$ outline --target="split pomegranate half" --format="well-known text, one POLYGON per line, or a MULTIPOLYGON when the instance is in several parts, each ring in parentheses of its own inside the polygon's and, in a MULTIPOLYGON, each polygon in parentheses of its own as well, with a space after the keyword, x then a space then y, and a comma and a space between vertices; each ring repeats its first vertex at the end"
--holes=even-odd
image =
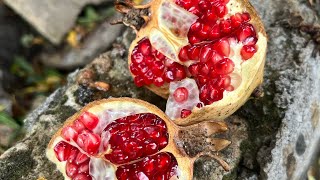
MULTIPOLYGON (((177 133, 184 128, 180 128, 170 121, 164 113, 156 107, 143 101, 125 98, 96 101, 86 106, 79 112, 67 120, 62 128, 54 135, 49 144, 47 150, 47 155, 50 160, 56 164, 58 169, 63 173, 65 179, 84 180, 89 180, 93 179, 98 180, 149 180, 165 180, 174 179, 191 180, 193 173, 193 162, 198 156, 190 158, 178 144, 182 141, 177 133)), ((222 123, 207 123, 200 126, 209 135, 223 132, 227 130, 226 126, 222 123)), ((229 145, 230 141, 215 138, 213 142, 214 151, 220 151, 229 145)), ((216 157, 223 166, 224 162, 216 157)))
POLYGON ((168 98, 166 114, 178 124, 183 125, 192 124, 206 120, 222 120, 233 113, 245 103, 256 87, 262 83, 267 43, 266 33, 260 19, 248 0, 154 0, 145 5, 138 6, 118 1, 116 6, 119 11, 125 14, 125 24, 135 28, 137 35, 129 50, 129 67, 137 86, 145 86, 162 97, 168 98), (131 24, 130 18, 136 19, 137 11, 145 23, 137 27, 137 24, 131 24))

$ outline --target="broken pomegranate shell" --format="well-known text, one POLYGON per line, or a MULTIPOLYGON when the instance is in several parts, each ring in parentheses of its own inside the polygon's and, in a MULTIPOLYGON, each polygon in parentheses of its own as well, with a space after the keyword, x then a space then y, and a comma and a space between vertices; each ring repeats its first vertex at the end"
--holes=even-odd
POLYGON ((136 86, 145 86, 157 94, 168 99, 166 113, 176 124, 183 125, 193 124, 207 120, 221 121, 233 113, 245 103, 256 87, 262 84, 267 44, 267 37, 262 22, 248 0, 154 0, 145 5, 138 6, 118 1, 116 6, 119 11, 125 14, 125 24, 132 27, 136 30, 137 36, 130 46, 128 62, 136 86), (139 25, 130 23, 130 17, 136 19, 139 14, 144 23, 139 25), (187 88, 188 91, 181 94, 175 93, 178 88, 187 88), (184 98, 182 94, 190 94, 184 98))
POLYGON ((149 179, 158 180, 165 180, 174 179, 191 180, 193 175, 193 164, 196 158, 202 155, 210 155, 217 160, 226 170, 228 168, 227 164, 216 156, 212 155, 212 151, 216 152, 222 150, 231 143, 227 140, 216 138, 209 138, 214 134, 225 132, 228 129, 224 123, 211 123, 207 122, 202 124, 185 127, 179 127, 170 121, 166 115, 158 108, 144 101, 127 98, 119 98, 117 99, 112 99, 96 101, 88 105, 67 120, 61 129, 54 135, 49 144, 46 152, 49 159, 56 164, 58 169, 63 175, 65 179, 98 180, 112 179, 123 180, 145 180, 149 179), (201 132, 206 132, 211 149, 207 152, 202 152, 193 157, 189 157, 181 146, 181 140, 179 134, 183 129, 189 132, 196 127, 201 128, 201 132))

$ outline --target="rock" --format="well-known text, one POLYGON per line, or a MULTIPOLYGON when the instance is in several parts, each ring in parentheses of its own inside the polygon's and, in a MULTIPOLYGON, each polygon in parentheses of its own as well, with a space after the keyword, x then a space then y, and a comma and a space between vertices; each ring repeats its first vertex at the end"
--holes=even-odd
POLYGON ((39 59, 47 66, 62 69, 74 69, 78 67, 81 67, 89 63, 97 56, 107 50, 121 33, 123 33, 124 26, 120 25, 112 25, 109 23, 120 17, 116 15, 108 19, 98 26, 95 31, 91 32, 85 39, 80 48, 75 48, 65 47, 62 51, 58 50, 53 52, 45 52, 40 55, 39 59))
MULTIPOLYGON (((264 97, 250 100, 238 111, 227 120, 230 130, 225 136, 234 143, 226 149, 218 153, 233 167, 230 172, 223 171, 218 163, 206 157, 198 159, 194 169, 195 179, 295 179, 305 179, 307 169, 319 148, 320 136, 320 81, 319 77, 320 67, 320 60, 319 51, 315 37, 319 20, 319 14, 315 9, 319 7, 310 5, 308 1, 295 1, 291 0, 275 1, 251 0, 253 4, 261 14, 269 37, 269 46, 265 74, 264 97)), ((134 86, 127 68, 127 48, 134 35, 127 31, 111 50, 101 56, 85 68, 70 75, 68 85, 61 88, 48 98, 45 103, 36 110, 25 120, 28 132, 26 138, 0 156, 0 179, 35 179, 41 176, 50 179, 61 179, 61 173, 52 170, 56 167, 47 160, 43 153, 52 134, 62 125, 63 121, 87 103, 93 100, 112 96, 116 97, 123 96, 142 98, 155 104, 163 109, 165 101, 144 89, 139 89, 134 86), (89 84, 95 81, 102 81, 111 85, 111 89, 105 93, 89 88, 84 84, 89 84), (77 76, 83 77, 80 84, 76 82, 77 76)))
POLYGON ((45 0, 47 1, 39 0, 4 0, 5 3, 13 9, 24 18, 31 24, 44 36, 54 44, 59 44, 65 35, 70 29, 73 25, 78 15, 84 6, 88 4, 98 4, 104 2, 111 2, 111 0, 45 0))

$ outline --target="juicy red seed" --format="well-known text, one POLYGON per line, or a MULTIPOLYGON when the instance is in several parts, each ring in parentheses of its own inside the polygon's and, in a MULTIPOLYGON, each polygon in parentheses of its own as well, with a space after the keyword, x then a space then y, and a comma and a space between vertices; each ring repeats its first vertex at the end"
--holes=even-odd
POLYGON ((218 62, 223 59, 223 57, 215 51, 211 54, 213 55, 209 58, 209 60, 207 64, 211 67, 212 67, 218 62))
POLYGON ((143 62, 143 54, 135 51, 133 51, 131 58, 131 62, 135 64, 139 64, 139 63, 143 62))
POLYGON ((72 146, 69 144, 63 141, 59 142, 54 148, 54 151, 57 158, 60 162, 62 161, 66 161, 68 158, 69 157, 72 146))
POLYGON ((84 162, 89 160, 89 157, 86 155, 80 152, 79 152, 74 162, 75 164, 79 165, 83 163, 84 163, 84 162))
POLYGON ((74 121, 73 126, 74 128, 78 133, 82 131, 86 128, 83 123, 79 120, 75 120, 77 121, 74 121))
POLYGON ((196 76, 199 74, 199 64, 197 63, 198 64, 193 64, 188 67, 188 69, 191 75, 195 77, 196 76))
POLYGON ((176 80, 178 81, 183 79, 186 78, 187 74, 186 75, 186 71, 184 67, 185 66, 183 66, 179 64, 176 64, 178 65, 174 67, 173 70, 174 75, 175 79, 176 80))
POLYGON ((234 89, 235 88, 231 85, 227 87, 224 89, 227 91, 233 91, 234 89))
POLYGON ((76 175, 73 179, 74 180, 92 180, 91 176, 86 174, 80 174, 76 175))
POLYGON ((248 22, 252 19, 251 18, 249 13, 245 12, 246 13, 242 13, 241 16, 244 22, 248 22))
POLYGON ((181 112, 181 118, 186 118, 187 117, 192 113, 191 110, 183 109, 181 112))
POLYGON ((203 64, 200 66, 200 70, 199 71, 201 75, 206 76, 209 74, 210 70, 207 64, 203 64))
POLYGON ((133 73, 131 74, 138 75, 140 71, 139 70, 136 65, 132 64, 130 66, 130 71, 133 73))
POLYGON ((100 136, 96 134, 92 133, 88 131, 84 130, 81 134, 78 135, 77 143, 79 147, 89 154, 92 155, 93 155, 97 154, 99 149, 100 143, 100 136))
POLYGON ((242 42, 249 37, 257 35, 256 34, 254 28, 251 24, 242 24, 240 28, 237 33, 237 36, 238 40, 242 42))
POLYGON ((210 46, 206 45, 207 46, 202 47, 200 53, 200 62, 204 63, 207 62, 210 57, 211 57, 213 52, 212 53, 212 48, 210 46))
POLYGON ((212 28, 210 25, 204 24, 203 24, 201 29, 198 33, 199 37, 202 39, 207 39, 210 32, 212 28))
POLYGON ((189 60, 188 53, 189 46, 185 46, 182 48, 181 49, 179 53, 179 57, 180 61, 184 62, 189 60))
POLYGON ((148 85, 152 84, 154 79, 154 75, 152 71, 150 70, 148 71, 147 71, 144 77, 144 82, 147 86, 148 85))
POLYGON ((155 57, 159 60, 164 60, 165 56, 161 53, 157 51, 155 56, 157 56, 155 57))
POLYGON ((188 36, 188 37, 190 44, 195 44, 201 42, 201 40, 197 37, 195 35, 192 35, 188 36))
POLYGON ((256 47, 254 46, 256 45, 246 45, 241 49, 241 53, 240 51, 243 60, 247 60, 251 58, 257 51, 256 47))
POLYGON ((231 24, 232 28, 237 28, 241 25, 242 21, 242 18, 240 13, 236 13, 236 14, 230 17, 231 21, 231 24))
POLYGON ((235 66, 233 62, 233 61, 227 58, 223 59, 216 63, 214 67, 214 71, 219 74, 223 74, 222 75, 231 73, 232 71, 233 73, 234 67, 235 66))
POLYGON ((169 82, 174 81, 175 77, 174 78, 174 73, 172 71, 169 71, 165 72, 165 81, 169 83, 169 82))
POLYGON ((89 174, 89 164, 85 163, 81 165, 78 169, 78 173, 81 174, 89 174))
POLYGON ((154 82, 155 86, 159 87, 163 86, 165 82, 163 77, 157 77, 156 79, 155 77, 153 84, 154 82))
POLYGON ((76 175, 78 170, 78 166, 74 164, 67 162, 66 167, 66 172, 67 176, 72 178, 76 175))
POLYGON ((84 112, 79 118, 79 119, 84 125, 84 126, 90 130, 92 130, 96 127, 99 122, 99 120, 97 116, 89 112, 84 112))
POLYGON ((121 164, 126 163, 157 152, 164 148, 168 143, 168 134, 166 124, 164 120, 153 114, 146 113, 144 114, 139 114, 133 115, 118 119, 114 121, 107 126, 104 131, 108 132, 113 131, 110 138, 109 143, 111 147, 112 151, 110 154, 105 155, 105 158, 116 164, 121 164))
POLYGON ((195 46, 193 48, 192 46, 189 50, 188 48, 188 53, 187 51, 189 59, 193 60, 197 60, 199 59, 199 55, 200 53, 201 47, 195 46))
POLYGON ((156 180, 160 175, 162 178, 162 180, 168 180, 172 177, 178 175, 176 170, 178 165, 176 159, 171 153, 163 152, 156 155, 148 156, 139 161, 132 164, 128 164, 124 165, 118 167, 116 171, 116 176, 118 180, 139 179, 149 179, 156 180))
POLYGON ((150 41, 149 41, 146 39, 145 39, 139 43, 139 51, 144 55, 150 55, 151 53, 151 46, 150 41))
POLYGON ((136 76, 134 79, 134 83, 135 83, 137 87, 142 87, 144 84, 145 86, 144 79, 139 76, 136 76))
POLYGON ((255 45, 256 44, 258 40, 257 37, 251 37, 253 36, 247 38, 243 41, 243 45, 255 45))
POLYGON ((79 152, 79 150, 75 147, 72 146, 70 152, 68 159, 68 163, 69 161, 70 163, 75 161, 76 158, 79 152))
POLYGON ((210 3, 206 0, 200 0, 198 4, 200 9, 203 11, 204 11, 210 8, 211 7, 210 3))
POLYGON ((226 6, 222 4, 217 3, 215 6, 215 11, 218 17, 222 18, 223 17, 228 13, 228 10, 226 6))
POLYGON ((198 103, 197 106, 198 108, 202 108, 204 106, 203 103, 198 103))
POLYGON ((230 45, 228 39, 224 38, 222 39, 221 39, 217 42, 216 42, 213 47, 220 55, 227 56, 227 58, 230 54, 230 45))
POLYGON ((232 28, 231 22, 228 18, 227 20, 222 20, 220 23, 220 31, 225 34, 229 34, 231 32, 232 28))
POLYGON ((180 103, 184 102, 188 99, 189 93, 188 89, 184 87, 181 87, 177 88, 174 92, 173 96, 175 100, 175 101, 180 103))
POLYGON ((215 39, 219 38, 221 33, 220 30, 220 26, 217 24, 215 24, 212 28, 209 34, 209 37, 214 40, 215 39))
POLYGON ((74 127, 72 126, 67 126, 63 128, 61 134, 61 135, 65 140, 70 141, 72 139, 73 141, 77 141, 76 140, 78 136, 78 133, 74 127))
POLYGON ((219 80, 218 82, 217 80, 217 85, 222 88, 226 88, 230 86, 231 82, 231 77, 229 76, 222 76, 219 80))

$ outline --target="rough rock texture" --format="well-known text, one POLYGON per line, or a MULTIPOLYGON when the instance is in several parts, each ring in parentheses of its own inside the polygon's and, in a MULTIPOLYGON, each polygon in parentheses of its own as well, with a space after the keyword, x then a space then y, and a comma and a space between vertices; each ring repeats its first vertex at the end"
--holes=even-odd
POLYGON ((55 44, 59 44, 64 36, 70 29, 73 25, 79 13, 82 9, 82 7, 88 4, 98 4, 104 2, 111 2, 111 0, 44 0, 4 0, 5 3, 12 8, 19 14, 23 17, 36 28, 36 29, 53 43, 55 44))
MULTIPOLYGON (((319 1, 286 0, 280 1, 272 0, 268 1, 260 0, 251 0, 252 3, 260 13, 266 26, 269 37, 269 43, 264 86, 265 94, 263 98, 253 99, 227 120, 230 128, 227 137, 233 142, 231 146, 220 153, 223 159, 230 163, 232 170, 228 173, 222 170, 216 161, 206 158, 202 158, 196 161, 195 172, 195 179, 203 180, 224 179, 303 179, 313 156, 319 147, 320 133, 320 59, 318 46, 320 33, 319 22, 319 1)), ((112 96, 126 96, 142 98, 151 102, 162 108, 165 101, 160 99, 146 90, 135 88, 126 68, 126 50, 132 38, 128 38, 129 33, 120 38, 114 45, 113 50, 104 54, 85 69, 71 74, 67 86, 61 88, 48 98, 46 102, 29 116, 25 121, 29 132, 24 140, 0 156, 0 179, 32 179, 43 176, 49 179, 61 179, 61 174, 54 170, 54 165, 47 160, 43 153, 51 136, 61 125, 64 120, 76 111, 83 105, 92 100, 112 96), (104 81, 110 84, 112 88, 106 93, 84 86, 94 81, 104 81), (77 76, 83 77, 80 83, 76 83, 77 76), (91 76, 90 70, 94 72, 95 76, 91 76)))
POLYGON ((95 31, 90 33, 84 40, 80 48, 71 48, 67 46, 62 50, 59 49, 41 54, 39 58, 46 66, 62 69, 74 69, 78 67, 82 67, 87 64, 91 62, 96 56, 104 52, 109 49, 112 44, 115 40, 124 30, 124 25, 118 25, 114 26, 109 24, 121 16, 113 16, 106 20, 97 27, 95 31))

